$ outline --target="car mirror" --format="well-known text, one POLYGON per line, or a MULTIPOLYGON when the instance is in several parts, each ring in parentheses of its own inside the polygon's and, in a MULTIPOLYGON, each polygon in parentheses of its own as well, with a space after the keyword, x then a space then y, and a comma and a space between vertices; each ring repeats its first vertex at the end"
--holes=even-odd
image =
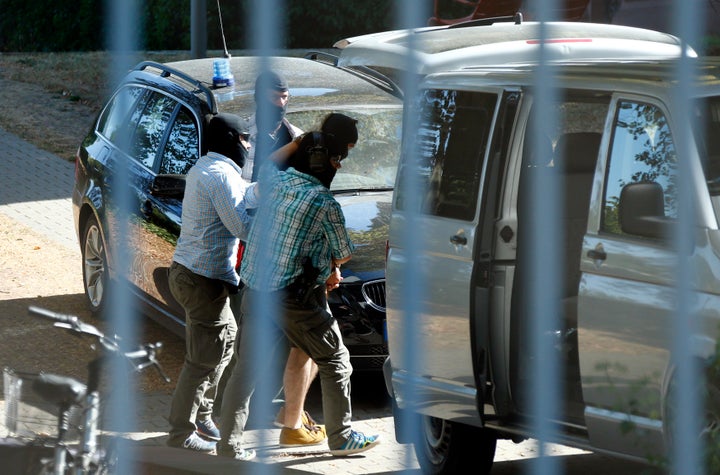
POLYGON ((151 187, 151 195, 158 197, 173 198, 182 199, 185 191, 185 175, 171 175, 157 175, 153 181, 151 187))
POLYGON ((655 182, 645 182, 641 183, 632 183, 625 186, 621 192, 618 209, 620 226, 623 233, 658 239, 664 239, 669 237, 672 231, 672 224, 674 220, 665 216, 664 209, 664 195, 661 185, 655 182))

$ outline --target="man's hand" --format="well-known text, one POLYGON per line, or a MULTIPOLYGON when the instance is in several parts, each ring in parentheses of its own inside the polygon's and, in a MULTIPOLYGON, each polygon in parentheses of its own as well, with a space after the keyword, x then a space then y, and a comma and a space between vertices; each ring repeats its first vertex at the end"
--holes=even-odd
POLYGON ((343 279, 341 275, 340 267, 334 267, 330 275, 326 281, 326 287, 327 293, 337 288, 343 279))

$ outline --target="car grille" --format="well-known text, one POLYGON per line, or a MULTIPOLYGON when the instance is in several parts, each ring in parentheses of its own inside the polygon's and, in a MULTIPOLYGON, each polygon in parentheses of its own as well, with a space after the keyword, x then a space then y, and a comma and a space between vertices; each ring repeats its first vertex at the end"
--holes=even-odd
POLYGON ((374 309, 382 312, 386 312, 385 279, 378 279, 380 280, 369 281, 363 284, 361 290, 364 300, 374 309))
POLYGON ((352 346, 347 346, 350 352, 353 369, 359 371, 364 371, 381 370, 388 353, 387 345, 383 344, 384 345, 352 346))

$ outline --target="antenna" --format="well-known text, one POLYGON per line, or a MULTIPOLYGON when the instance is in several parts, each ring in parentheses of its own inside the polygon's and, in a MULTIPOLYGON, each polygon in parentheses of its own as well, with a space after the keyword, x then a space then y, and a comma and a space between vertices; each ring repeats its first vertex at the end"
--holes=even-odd
POLYGON ((224 54, 225 58, 230 58, 231 56, 227 49, 222 19, 222 15, 220 7, 220 0, 217 0, 218 13, 219 17, 219 22, 220 28, 223 44, 224 50, 224 54))

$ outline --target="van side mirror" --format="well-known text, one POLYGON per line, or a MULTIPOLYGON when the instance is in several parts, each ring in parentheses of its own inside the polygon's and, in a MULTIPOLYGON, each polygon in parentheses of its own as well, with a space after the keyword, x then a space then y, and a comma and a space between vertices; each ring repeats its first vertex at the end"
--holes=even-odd
POLYGON ((664 211, 664 194, 661 185, 655 182, 645 182, 641 183, 631 183, 622 188, 619 203, 619 221, 622 232, 645 237, 660 239, 668 238, 672 232, 671 224, 675 221, 666 217, 664 211))
POLYGON ((152 195, 157 197, 182 199, 184 195, 186 179, 185 175, 162 174, 164 175, 157 175, 152 182, 150 191, 152 195))

